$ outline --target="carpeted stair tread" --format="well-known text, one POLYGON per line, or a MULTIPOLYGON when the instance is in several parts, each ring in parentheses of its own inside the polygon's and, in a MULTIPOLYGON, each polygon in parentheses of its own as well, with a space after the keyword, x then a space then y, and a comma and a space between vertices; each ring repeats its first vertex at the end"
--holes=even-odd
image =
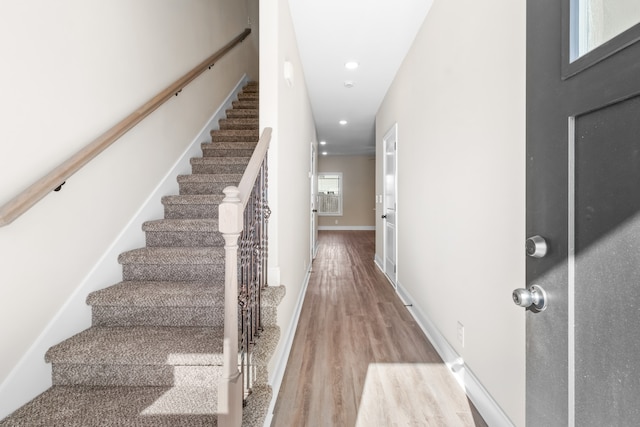
POLYGON ((222 349, 223 329, 214 327, 160 327, 144 326, 132 327, 92 327, 50 348, 45 355, 45 362, 52 363, 98 365, 187 365, 192 366, 197 365, 206 366, 222 364, 222 349))
POLYGON ((206 218, 202 219, 166 219, 147 221, 143 223, 142 228, 144 232, 218 232, 219 223, 217 219, 211 219, 206 218))
POLYGON ((253 385, 251 394, 247 397, 245 406, 243 411, 242 424, 243 427, 262 427, 266 418, 271 400, 272 396, 272 388, 267 385, 253 385))
POLYGON ((194 182, 198 183, 213 182, 234 183, 239 183, 242 177, 242 174, 225 174, 201 174, 179 175, 177 178, 178 183, 187 183, 194 182))
POLYGON ((162 197, 162 204, 182 204, 187 205, 191 204, 198 205, 217 205, 221 203, 224 198, 224 194, 219 195, 171 195, 162 197))
POLYGON ((222 283, 217 284, 190 282, 177 282, 127 281, 90 293, 87 298, 87 304, 92 306, 145 307, 214 307, 220 303, 224 296, 224 288, 222 283))
POLYGON ((0 427, 92 427, 96 426, 117 427, 133 426, 138 427, 208 427, 217 426, 217 387, 98 387, 76 386, 54 386, 38 396, 4 420, 0 421, 0 427))
POLYGON ((195 265, 218 264, 221 258, 224 262, 224 249, 215 247, 210 248, 194 247, 144 247, 125 252, 119 255, 118 260, 119 264, 150 264, 155 265, 170 264, 195 265))

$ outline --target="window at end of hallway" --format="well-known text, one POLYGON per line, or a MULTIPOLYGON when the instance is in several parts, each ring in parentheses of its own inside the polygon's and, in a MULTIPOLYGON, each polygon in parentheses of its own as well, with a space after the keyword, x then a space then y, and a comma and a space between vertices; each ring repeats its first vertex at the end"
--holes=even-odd
POLYGON ((342 216, 342 173, 322 173, 318 175, 318 199, 317 203, 318 209, 318 215, 333 216, 342 216))

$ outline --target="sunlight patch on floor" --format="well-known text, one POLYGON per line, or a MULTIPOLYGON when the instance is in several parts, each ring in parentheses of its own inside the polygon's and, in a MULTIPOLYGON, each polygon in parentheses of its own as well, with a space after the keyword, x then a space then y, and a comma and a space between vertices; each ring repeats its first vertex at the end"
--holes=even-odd
POLYGON ((475 426, 466 395, 456 382, 444 364, 414 363, 399 363, 381 364, 369 364, 355 427, 388 426, 396 425, 401 426, 475 426))

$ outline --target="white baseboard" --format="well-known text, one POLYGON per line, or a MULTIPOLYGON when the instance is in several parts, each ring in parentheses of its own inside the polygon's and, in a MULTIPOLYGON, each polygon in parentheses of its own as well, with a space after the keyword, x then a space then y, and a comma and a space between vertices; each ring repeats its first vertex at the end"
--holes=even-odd
POLYGON ((489 426, 494 427, 514 427, 513 423, 477 378, 465 364, 462 358, 449 343, 429 318, 420 308, 402 285, 398 282, 397 291, 402 301, 407 305, 410 312, 449 369, 451 373, 470 399, 489 426))
POLYGON ((168 194, 177 194, 178 188, 176 176, 180 174, 187 174, 191 172, 190 158, 201 156, 200 142, 210 141, 210 130, 218 128, 218 120, 225 117, 225 110, 232 107, 232 101, 236 99, 236 95, 249 79, 245 74, 227 97, 225 101, 203 127, 189 146, 134 216, 115 239, 100 259, 57 313, 0 386, 0 420, 44 391, 51 386, 51 366, 44 362, 44 355, 50 347, 91 326, 91 309, 86 304, 87 294, 114 284, 122 280, 122 267, 117 261, 118 255, 125 251, 145 245, 144 235, 141 230, 142 223, 150 219, 163 217, 163 207, 161 203, 161 197, 168 194))
POLYGON ((318 226, 318 230, 346 230, 344 231, 353 230, 358 231, 362 230, 371 231, 376 229, 375 226, 318 226))
POLYGON ((284 340, 280 351, 275 355, 277 362, 275 369, 269 375, 268 381, 272 388, 272 396, 263 427, 270 427, 272 420, 275 406, 286 368, 300 316, 303 304, 310 278, 311 270, 311 266, 309 266, 299 293, 293 316, 285 334, 282 337, 284 340))
POLYGON ((379 254, 375 254, 374 258, 374 262, 377 267, 378 267, 380 271, 384 273, 383 263, 382 259, 377 255, 379 254))

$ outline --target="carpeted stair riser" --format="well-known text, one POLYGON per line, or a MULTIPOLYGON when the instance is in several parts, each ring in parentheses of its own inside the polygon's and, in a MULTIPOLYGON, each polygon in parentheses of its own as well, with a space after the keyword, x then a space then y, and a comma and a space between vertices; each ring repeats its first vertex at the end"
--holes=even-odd
POLYGON ((220 311, 224 308, 221 306, 215 310, 210 307, 163 307, 159 308, 147 307, 93 307, 92 312, 92 319, 93 325, 110 327, 115 326, 133 326, 137 325, 148 326, 223 326, 224 322, 224 317, 220 311))
POLYGON ((221 173, 230 174, 243 173, 247 166, 250 159, 250 157, 203 157, 199 158, 192 158, 191 161, 192 174, 200 174, 221 173))
POLYGON ((251 157, 257 144, 254 142, 238 142, 234 143, 222 142, 216 143, 204 143, 200 145, 203 153, 203 157, 251 157))
POLYGON ((221 234, 218 230, 218 219, 165 219, 145 222, 142 227, 145 232, 147 247, 224 247, 224 240, 221 234))
POLYGON ((235 119, 220 119, 219 124, 220 130, 249 130, 258 129, 258 118, 237 118, 235 119))
POLYGON ((259 117, 258 110, 256 109, 229 109, 225 111, 227 119, 228 118, 257 118, 259 117))
POLYGON ((36 398, 32 403, 21 408, 12 415, 7 424, 0 421, 0 425, 8 427, 64 427, 114 426, 157 427, 213 427, 217 425, 217 387, 96 387, 74 386, 54 386, 36 398))
POLYGON ((241 118, 239 119, 220 119, 219 125, 221 130, 252 130, 258 128, 258 118, 241 118))
POLYGON ((85 385, 157 386, 162 385, 200 385, 209 384, 219 377, 219 368, 222 363, 222 328, 202 327, 160 327, 137 326, 133 327, 93 327, 78 334, 49 349, 45 356, 45 360, 52 364, 54 385, 80 384, 85 385))
POLYGON ((218 219, 218 207, 224 198, 224 194, 219 195, 189 195, 165 196, 161 199, 164 206, 165 219, 218 219))
POLYGON ((224 285, 217 283, 166 282, 121 282, 120 284, 91 293, 87 299, 87 304, 92 305, 92 322, 94 326, 204 326, 222 327, 224 322, 223 296, 224 292, 224 285), (153 288, 158 288, 159 292, 153 293, 153 288))
MULTIPOLYGON (((224 286, 219 283, 162 282, 122 282, 117 285, 93 292, 87 297, 87 304, 92 305, 93 326, 133 326, 138 325, 161 326, 223 326, 224 318, 224 286)), ((284 294, 283 287, 266 287, 262 293, 262 322, 265 327, 277 326, 277 307, 284 294)))
POLYGON ((184 175, 178 176, 179 192, 180 195, 214 194, 219 193, 220 195, 227 186, 238 186, 242 176, 238 174, 196 174, 194 175, 184 175))
POLYGON ((250 110, 257 110, 259 107, 259 103, 256 99, 255 101, 251 100, 244 100, 240 101, 234 101, 232 102, 232 106, 234 110, 241 110, 245 109, 250 110))
POLYGON ((133 387, 138 386, 197 386, 204 387, 216 385, 222 376, 222 366, 199 366, 145 365, 119 365, 107 364, 105 365, 52 363, 52 385, 111 386, 133 387))
POLYGON ((251 142, 255 143, 259 140, 258 129, 252 130, 214 130, 210 132, 211 138, 211 143, 215 144, 219 142, 251 142))
POLYGON ((218 282, 224 275, 224 248, 196 248, 182 247, 180 248, 145 248, 137 249, 123 253, 119 256, 118 261, 123 267, 123 281, 181 281, 218 282))
POLYGON ((224 239, 220 233, 212 232, 200 232, 196 231, 192 232, 173 232, 168 231, 164 232, 146 232, 146 242, 148 247, 163 247, 167 246, 182 247, 220 247, 224 246, 224 239))
POLYGON ((238 94, 238 100, 242 100, 245 97, 251 97, 258 98, 259 96, 259 92, 258 88, 245 87, 242 92, 238 94))
POLYGON ((196 266, 190 265, 180 265, 176 264, 170 265, 153 265, 137 264, 123 265, 123 280, 130 280, 173 281, 200 281, 215 280, 222 274, 224 274, 224 263, 218 264, 200 265, 196 266))

